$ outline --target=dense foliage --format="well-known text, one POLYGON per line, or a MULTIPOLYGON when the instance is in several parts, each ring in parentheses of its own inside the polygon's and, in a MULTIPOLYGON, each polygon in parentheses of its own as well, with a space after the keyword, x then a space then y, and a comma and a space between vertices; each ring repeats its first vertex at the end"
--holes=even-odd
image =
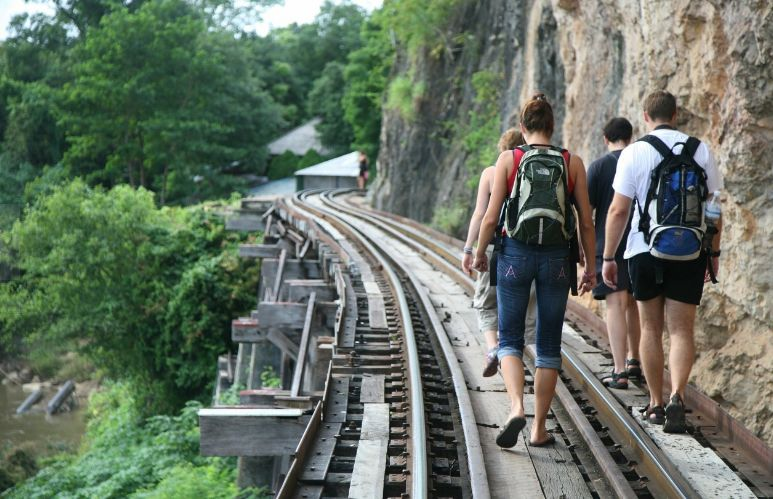
POLYGON ((37 475, 6 494, 11 498, 83 498, 87 497, 112 498, 154 498, 205 497, 209 498, 260 497, 262 492, 256 490, 238 491, 236 487, 236 470, 234 459, 208 458, 199 456, 199 437, 197 411, 201 406, 190 402, 178 415, 143 418, 137 411, 133 391, 124 384, 115 384, 92 396, 89 406, 89 424, 82 451, 78 456, 61 455, 55 458, 37 475))
POLYGON ((272 0, 241 2, 230 0, 54 0, 56 15, 16 16, 11 23, 9 38, 0 44, 0 207, 0 228, 16 218, 35 192, 25 194, 25 186, 34 180, 82 178, 88 184, 109 187, 125 183, 154 191, 159 204, 189 204, 226 195, 245 186, 241 174, 266 175, 268 166, 266 144, 276 136, 316 115, 323 118, 320 128, 323 143, 332 154, 351 150, 355 126, 345 119, 341 101, 347 88, 343 80, 349 54, 362 47, 366 12, 350 2, 326 2, 313 23, 276 29, 263 38, 241 31, 257 7, 279 2, 272 0))
POLYGON ((242 236, 225 232, 222 221, 211 212, 201 208, 156 208, 151 192, 122 185, 106 191, 89 187, 81 181, 74 181, 41 198, 11 230, 4 240, 22 276, 0 287, 0 341, 7 351, 25 349, 59 352, 77 348, 110 377, 135 379, 144 392, 143 402, 150 411, 171 410, 187 399, 198 397, 211 380, 214 359, 230 347, 230 320, 252 309, 259 267, 237 257, 236 244, 242 236))

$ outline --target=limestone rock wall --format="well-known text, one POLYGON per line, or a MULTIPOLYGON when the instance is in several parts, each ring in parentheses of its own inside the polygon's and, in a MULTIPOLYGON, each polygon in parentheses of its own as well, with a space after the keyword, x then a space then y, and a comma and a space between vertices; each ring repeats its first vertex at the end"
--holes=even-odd
POLYGON ((520 103, 537 89, 545 92, 555 107, 558 121, 554 141, 570 148, 588 163, 604 151, 600 128, 612 115, 626 116, 634 125, 636 135, 644 132, 641 103, 648 92, 664 87, 676 95, 680 106, 679 128, 705 140, 713 150, 725 180, 723 254, 718 286, 707 285, 696 328, 697 359, 691 380, 767 441, 773 445, 773 152, 773 3, 762 0, 699 1, 603 0, 490 0, 461 2, 446 26, 446 40, 463 40, 447 46, 440 53, 398 57, 394 73, 412 74, 415 81, 425 83, 427 91, 414 101, 417 116, 411 121, 385 109, 374 205, 427 222, 438 207, 452 205, 471 206, 475 195, 467 185, 466 153, 449 129, 448 122, 465 123, 476 109, 469 80, 476 71, 489 70, 501 76, 501 116, 503 129, 516 122, 520 103))

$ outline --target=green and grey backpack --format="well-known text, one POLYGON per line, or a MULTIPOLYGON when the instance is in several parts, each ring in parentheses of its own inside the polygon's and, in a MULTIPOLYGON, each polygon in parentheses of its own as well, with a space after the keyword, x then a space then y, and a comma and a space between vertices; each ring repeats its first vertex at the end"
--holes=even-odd
POLYGON ((514 170, 508 183, 510 193, 505 209, 504 230, 509 237, 531 245, 554 245, 567 244, 572 238, 576 229, 575 219, 571 203, 572 184, 568 174, 569 156, 568 151, 553 146, 525 145, 514 149, 514 170))

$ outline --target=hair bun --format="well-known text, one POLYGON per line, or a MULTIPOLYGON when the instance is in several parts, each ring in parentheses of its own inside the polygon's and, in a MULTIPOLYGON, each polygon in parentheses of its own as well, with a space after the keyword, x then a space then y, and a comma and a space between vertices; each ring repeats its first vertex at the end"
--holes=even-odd
POLYGON ((539 100, 547 102, 547 98, 545 94, 543 93, 537 93, 533 95, 532 100, 539 100))

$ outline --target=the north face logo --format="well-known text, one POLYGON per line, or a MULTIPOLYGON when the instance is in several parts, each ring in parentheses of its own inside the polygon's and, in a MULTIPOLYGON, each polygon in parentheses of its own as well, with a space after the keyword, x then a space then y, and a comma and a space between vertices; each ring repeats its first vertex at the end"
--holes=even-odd
POLYGON ((550 175, 550 171, 546 168, 542 167, 536 169, 536 172, 537 174, 546 176, 550 175))

